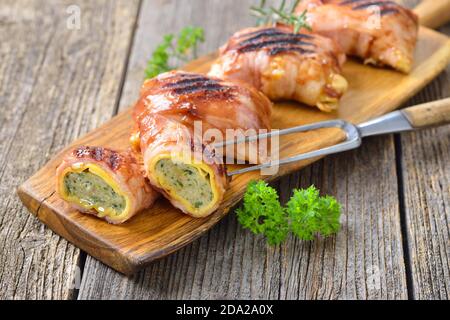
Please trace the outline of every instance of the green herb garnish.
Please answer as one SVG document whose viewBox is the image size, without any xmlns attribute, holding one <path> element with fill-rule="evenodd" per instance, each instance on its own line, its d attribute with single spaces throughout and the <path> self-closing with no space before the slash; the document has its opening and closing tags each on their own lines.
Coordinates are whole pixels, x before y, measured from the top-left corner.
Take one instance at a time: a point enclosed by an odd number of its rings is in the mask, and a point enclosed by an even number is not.
<svg viewBox="0 0 450 320">
<path fill-rule="evenodd" d="M 341 212 L 341 206 L 336 200 L 336 199 L 330 196 L 320 197 L 319 192 L 313 185 L 307 189 L 295 190 L 293 195 L 287 204 L 286 212 L 289 216 L 292 233 L 301 239 L 306 240 L 313 240 L 316 233 L 326 237 L 338 232 L 340 228 L 340 224 L 339 220 Z"/>
<path fill-rule="evenodd" d="M 313 186 L 307 189 L 295 190 L 293 195 L 285 207 L 280 204 L 278 195 L 275 189 L 271 187 L 264 181 L 250 183 L 244 196 L 243 206 L 236 210 L 239 223 L 245 228 L 256 234 L 263 234 L 270 245 L 276 245 L 282 243 L 290 232 L 294 235 L 303 240 L 313 240 L 316 235 L 319 234 L 326 237 L 338 232 L 340 228 L 340 224 L 339 220 L 341 212 L 341 206 L 334 197 L 329 196 L 321 197 L 318 190 Z"/>
<path fill-rule="evenodd" d="M 280 203 L 276 190 L 272 188 L 262 181 L 258 182 L 251 182 L 248 186 L 244 199 L 243 207 L 240 208 L 236 211 L 239 223 L 245 228 L 247 228 L 255 234 L 264 234 L 267 238 L 269 244 L 274 245 L 278 244 L 284 241 L 289 231 L 289 226 L 287 218 L 283 208 Z"/>
<path fill-rule="evenodd" d="M 177 68 L 180 63 L 185 63 L 190 60 L 197 58 L 197 54 L 198 44 L 205 41 L 204 35 L 204 31 L 202 28 L 198 27 L 187 26 L 181 30 L 177 37 L 172 34 L 165 35 L 161 44 L 159 44 L 153 53 L 151 58 L 148 62 L 145 72 L 146 79 L 152 78 L 160 74 Z"/>
<path fill-rule="evenodd" d="M 292 6 L 288 10 L 286 7 L 286 0 L 282 0 L 278 8 L 271 7 L 266 9 L 266 0 L 261 0 L 259 6 L 254 6 L 250 7 L 251 14 L 257 18 L 256 26 L 267 25 L 275 25 L 279 23 L 292 26 L 295 34 L 299 32 L 303 28 L 311 31 L 311 26 L 307 23 L 306 10 L 300 15 L 295 14 L 295 9 L 301 0 L 296 0 Z"/>
</svg>

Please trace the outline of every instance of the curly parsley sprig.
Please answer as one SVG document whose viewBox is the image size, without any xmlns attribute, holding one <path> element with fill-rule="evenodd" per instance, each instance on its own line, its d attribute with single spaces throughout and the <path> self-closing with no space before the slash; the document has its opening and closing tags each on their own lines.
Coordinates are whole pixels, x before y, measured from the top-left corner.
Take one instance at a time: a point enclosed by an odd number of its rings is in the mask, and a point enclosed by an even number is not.
<svg viewBox="0 0 450 320">
<path fill-rule="evenodd" d="M 267 238 L 269 244 L 274 245 L 278 244 L 284 241 L 289 231 L 289 226 L 287 217 L 279 201 L 278 195 L 276 190 L 268 186 L 264 182 L 260 181 L 261 182 L 251 182 L 248 186 L 244 199 L 243 207 L 236 210 L 239 223 L 245 228 L 247 228 L 255 234 L 264 234 Z"/>
<path fill-rule="evenodd" d="M 307 189 L 295 190 L 293 195 L 287 204 L 287 208 L 286 210 L 289 217 L 292 233 L 301 239 L 306 240 L 313 240 L 316 234 L 320 234 L 326 237 L 338 232 L 340 228 L 339 220 L 341 212 L 341 206 L 336 200 L 336 199 L 330 196 L 320 197 L 319 192 L 313 185 Z"/>
<path fill-rule="evenodd" d="M 304 28 L 311 31 L 311 26 L 307 22 L 306 10 L 299 15 L 295 14 L 295 10 L 300 1 L 301 0 L 296 0 L 293 4 L 290 9 L 286 9 L 286 0 L 282 0 L 278 8 L 270 7 L 266 9 L 266 0 L 261 0 L 259 6 L 251 6 L 250 9 L 251 14 L 257 18 L 256 22 L 257 26 L 266 25 L 274 25 L 278 23 L 289 25 L 293 27 L 294 33 L 298 33 L 302 28 Z"/>
<path fill-rule="evenodd" d="M 148 62 L 145 72 L 146 79 L 152 78 L 162 73 L 175 69 L 180 63 L 184 63 L 197 57 L 197 52 L 198 44 L 205 41 L 204 30 L 199 27 L 187 26 L 181 30 L 177 37 L 172 34 L 168 34 L 163 37 L 162 43 L 157 46 L 153 53 L 151 58 Z M 172 66 L 171 62 L 176 62 L 176 64 Z"/>
<path fill-rule="evenodd" d="M 282 243 L 286 238 L 290 232 L 294 235 L 303 240 L 313 240 L 317 234 L 327 237 L 338 232 L 340 228 L 341 205 L 333 197 L 329 196 L 321 197 L 318 190 L 313 186 L 307 189 L 295 190 L 291 198 L 285 208 L 280 204 L 278 195 L 275 189 L 271 187 L 264 181 L 250 183 L 244 196 L 243 206 L 236 210 L 239 223 L 245 228 L 256 234 L 261 234 L 266 236 L 267 240 L 270 245 L 276 245 Z"/>
</svg>

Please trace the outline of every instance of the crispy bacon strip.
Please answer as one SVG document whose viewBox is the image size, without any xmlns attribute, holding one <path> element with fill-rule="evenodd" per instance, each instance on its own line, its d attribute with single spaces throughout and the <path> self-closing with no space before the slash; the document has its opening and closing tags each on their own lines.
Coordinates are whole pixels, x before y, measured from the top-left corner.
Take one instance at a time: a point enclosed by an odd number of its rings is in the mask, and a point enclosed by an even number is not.
<svg viewBox="0 0 450 320">
<path fill-rule="evenodd" d="M 92 147 L 84 146 L 75 149 L 66 156 L 56 172 L 56 189 L 61 198 L 80 211 L 97 216 L 113 224 L 123 223 L 141 211 L 153 205 L 158 196 L 157 192 L 152 188 L 143 174 L 140 166 L 131 152 L 119 152 L 101 147 Z"/>
<path fill-rule="evenodd" d="M 414 52 L 418 35 L 418 17 L 410 10 L 393 1 L 383 0 L 302 0 L 295 11 L 300 14 L 306 9 L 308 21 L 314 31 L 335 40 L 347 54 L 362 58 L 367 63 L 378 65 L 386 65 L 405 73 L 410 73 L 413 64 Z"/>
<path fill-rule="evenodd" d="M 345 56 L 338 48 L 332 40 L 303 31 L 295 35 L 289 27 L 278 27 L 264 27 L 244 29 L 231 37 L 226 45 L 221 48 L 219 59 L 212 65 L 209 75 L 231 80 L 242 80 L 252 85 L 263 92 L 272 100 L 295 100 L 311 106 L 316 106 L 324 111 L 331 111 L 337 108 L 340 99 L 347 89 L 347 82 L 341 74 L 341 67 L 345 61 Z"/>
<path fill-rule="evenodd" d="M 243 131 L 250 129 L 270 129 L 271 103 L 263 94 L 244 83 L 232 83 L 198 74 L 175 71 L 166 73 L 145 82 L 141 91 L 141 97 L 135 107 L 135 116 L 138 132 L 132 136 L 132 144 L 138 144 L 143 156 L 144 165 L 151 184 L 167 198 L 176 207 L 186 213 L 195 217 L 204 217 L 215 211 L 221 202 L 228 185 L 222 154 L 217 154 L 209 141 L 195 131 L 195 126 L 201 125 L 203 134 L 214 132 L 214 143 L 226 137 L 226 129 L 237 129 Z"/>
</svg>

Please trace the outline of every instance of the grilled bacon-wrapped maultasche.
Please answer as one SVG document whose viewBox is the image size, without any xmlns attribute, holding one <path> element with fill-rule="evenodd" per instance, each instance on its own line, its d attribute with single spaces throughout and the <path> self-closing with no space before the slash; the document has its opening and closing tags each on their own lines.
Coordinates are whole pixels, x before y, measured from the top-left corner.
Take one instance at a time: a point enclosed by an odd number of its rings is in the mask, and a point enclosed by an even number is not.
<svg viewBox="0 0 450 320">
<path fill-rule="evenodd" d="M 348 85 L 347 81 L 341 74 L 341 67 L 346 59 L 345 55 L 332 40 L 303 30 L 296 34 L 292 32 L 292 28 L 280 26 L 278 27 L 262 27 L 245 29 L 233 35 L 225 46 L 221 48 L 219 59 L 212 65 L 209 75 L 230 80 L 242 80 L 252 85 L 263 92 L 272 100 L 294 100 L 312 106 L 316 106 L 324 111 L 331 111 L 337 108 L 341 96 L 346 92 Z"/>
<path fill-rule="evenodd" d="M 314 31 L 335 40 L 347 54 L 362 58 L 367 63 L 390 66 L 404 73 L 409 73 L 413 64 L 413 57 L 418 35 L 418 17 L 410 10 L 403 7 L 394 1 L 384 0 L 373 1 L 369 0 L 302 0 L 295 11 L 299 14 L 307 9 L 307 20 Z"/>
<path fill-rule="evenodd" d="M 263 94 L 244 83 L 233 83 L 192 73 L 175 71 L 162 74 L 145 82 L 141 91 L 141 97 L 135 107 L 135 116 L 138 132 L 132 139 L 132 143 L 138 143 L 143 156 L 144 165 L 151 184 L 165 196 L 174 206 L 195 217 L 204 217 L 215 211 L 221 202 L 228 183 L 222 154 L 218 155 L 211 145 L 195 132 L 194 122 L 201 123 L 203 134 L 209 129 L 218 131 L 225 137 L 227 129 L 269 129 L 272 104 Z"/>
<path fill-rule="evenodd" d="M 141 167 L 130 152 L 117 152 L 103 147 L 83 147 L 77 148 L 67 155 L 57 170 L 57 178 L 56 189 L 61 198 L 80 211 L 95 215 L 113 224 L 123 223 L 142 210 L 151 206 L 159 195 L 150 185 L 144 176 Z"/>
</svg>

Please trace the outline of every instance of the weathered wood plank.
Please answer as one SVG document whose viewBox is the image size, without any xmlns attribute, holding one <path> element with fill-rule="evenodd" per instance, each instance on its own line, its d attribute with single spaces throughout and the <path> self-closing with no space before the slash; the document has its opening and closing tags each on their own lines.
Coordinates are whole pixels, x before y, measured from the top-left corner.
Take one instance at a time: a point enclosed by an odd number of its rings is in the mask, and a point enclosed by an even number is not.
<svg viewBox="0 0 450 320">
<path fill-rule="evenodd" d="M 206 235 L 180 251 L 154 264 L 142 272 L 130 278 L 121 275 L 88 256 L 79 297 L 85 299 L 99 298 L 103 299 L 232 298 L 290 298 L 294 299 L 313 298 L 406 298 L 407 294 L 401 242 L 394 146 L 392 137 L 369 140 L 362 150 L 327 159 L 295 175 L 283 179 L 277 184 L 283 199 L 287 199 L 291 189 L 299 184 L 306 186 L 314 183 L 325 192 L 336 196 L 344 203 L 345 209 L 343 231 L 335 238 L 308 243 L 291 239 L 281 247 L 268 247 L 262 239 L 252 235 L 238 226 L 234 215 L 230 214 Z M 240 1 L 239 8 L 232 1 L 199 1 L 144 1 L 130 61 L 124 93 L 120 104 L 122 108 L 134 102 L 142 79 L 146 61 L 163 33 L 176 31 L 187 24 L 200 25 L 206 28 L 208 42 L 200 49 L 203 53 L 215 50 L 233 31 L 253 23 L 245 9 L 254 1 Z"/>
<path fill-rule="evenodd" d="M 187 247 L 155 264 L 130 279 L 119 274 L 96 261 L 88 258 L 80 294 L 81 299 L 172 299 L 177 298 L 200 299 L 355 299 L 407 299 L 407 293 L 402 251 L 399 212 L 396 189 L 395 156 L 393 138 L 370 139 L 361 150 L 327 159 L 304 170 L 299 174 L 281 180 L 278 187 L 286 201 L 288 190 L 298 186 L 309 186 L 312 182 L 327 193 L 335 195 L 344 205 L 343 228 L 336 238 L 320 239 L 310 243 L 291 239 L 281 247 L 268 247 L 260 237 L 255 237 L 237 225 L 234 214 L 229 215 L 206 235 Z"/>
<path fill-rule="evenodd" d="M 158 0 L 144 0 L 142 6 L 139 19 L 139 25 L 136 31 L 125 83 L 119 107 L 123 109 L 133 104 L 139 95 L 139 91 L 142 84 L 147 63 L 153 51 L 162 40 L 163 35 L 169 33 L 177 34 L 182 28 L 189 25 L 203 27 L 207 41 L 199 46 L 199 55 L 210 53 L 215 51 L 237 30 L 242 27 L 254 25 L 254 18 L 248 14 L 247 8 L 256 1 L 244 0 L 239 2 L 239 6 L 233 1 L 224 1 L 216 0 L 206 1 Z M 278 2 L 275 0 L 270 0 L 268 4 Z"/>
<path fill-rule="evenodd" d="M 403 134 L 398 138 L 401 159 L 403 182 L 405 223 L 412 276 L 412 292 L 415 299 L 450 299 L 450 126 L 440 128 L 411 133 Z M 450 67 L 415 98 L 410 105 L 431 101 L 450 96 Z M 450 24 L 441 30 L 450 35 Z"/>
<path fill-rule="evenodd" d="M 120 103 L 120 108 L 123 109 L 132 104 L 138 95 L 140 86 L 143 80 L 145 67 L 152 52 L 162 38 L 162 34 L 176 33 L 182 28 L 188 25 L 200 26 L 204 28 L 207 41 L 199 47 L 199 54 L 204 54 L 214 51 L 227 40 L 230 35 L 241 27 L 253 25 L 254 19 L 247 14 L 247 8 L 256 2 L 251 0 L 240 1 L 242 5 L 239 9 L 233 1 L 222 1 L 218 0 L 204 1 L 186 1 L 144 0 L 142 6 L 139 19 L 139 24 L 135 36 L 122 97 Z M 115 272 L 94 259 L 88 256 L 85 267 L 86 275 L 83 280 L 79 298 L 84 299 L 101 297 L 106 298 L 124 298 L 124 290 L 132 290 L 132 294 L 127 295 L 128 298 L 137 298 L 145 296 L 146 289 L 140 289 L 140 285 L 127 289 L 126 285 L 132 280 Z M 186 251 L 191 252 L 191 247 L 198 248 L 198 242 L 210 237 L 210 232 L 198 241 L 167 258 L 158 262 L 154 266 L 135 276 L 139 278 L 150 269 L 154 269 L 153 274 L 158 275 L 155 280 L 162 288 L 170 284 L 167 278 L 170 274 L 166 273 L 166 280 L 161 276 L 167 268 L 165 265 L 166 261 L 177 261 L 186 255 Z M 100 287 L 102 279 L 112 284 L 110 288 Z M 193 272 L 197 272 L 195 265 L 187 266 Z M 153 291 L 155 299 L 158 295 L 158 291 Z M 277 2 L 273 0 L 268 4 Z M 199 253 L 197 249 L 193 254 Z M 229 241 L 234 241 L 234 236 Z M 104 293 L 98 292 L 105 289 Z M 203 248 L 200 252 L 206 252 Z M 237 229 L 235 224 L 233 230 Z M 160 298 L 164 298 L 161 294 Z"/>
<path fill-rule="evenodd" d="M 114 112 L 120 89 L 131 37 L 136 19 L 139 5 L 138 1 L 114 1 L 56 0 L 52 1 L 36 0 L 4 0 L 0 8 L 0 225 L 0 298 L 61 299 L 74 298 L 78 279 L 81 275 L 79 267 L 80 251 L 52 232 L 26 211 L 15 194 L 15 188 L 46 162 L 60 148 L 75 138 L 85 133 L 111 117 Z M 66 9 L 75 4 L 81 13 L 80 29 L 69 22 L 76 29 L 68 28 L 69 14 Z"/>
<path fill-rule="evenodd" d="M 334 239 L 318 240 L 311 243 L 293 240 L 287 244 L 282 261 L 282 297 L 289 299 L 407 299 L 407 292 L 398 201 L 395 155 L 393 138 L 389 136 L 366 139 L 361 149 L 350 153 L 327 158 L 300 173 L 299 180 L 294 176 L 281 182 L 286 185 L 281 190 L 290 190 L 298 185 L 305 187 L 313 184 L 319 187 L 324 193 L 334 195 L 343 204 L 344 212 L 341 231 Z"/>
</svg>

